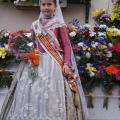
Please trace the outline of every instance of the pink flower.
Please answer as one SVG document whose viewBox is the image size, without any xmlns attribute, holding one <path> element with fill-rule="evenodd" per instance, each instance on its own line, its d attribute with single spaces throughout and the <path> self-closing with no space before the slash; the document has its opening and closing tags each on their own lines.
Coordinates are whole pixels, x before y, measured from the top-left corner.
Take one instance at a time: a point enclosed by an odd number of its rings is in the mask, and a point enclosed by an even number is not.
<svg viewBox="0 0 120 120">
<path fill-rule="evenodd" d="M 72 31 L 73 31 L 72 25 L 67 25 L 67 28 Z"/>
<path fill-rule="evenodd" d="M 26 30 L 20 30 L 13 32 L 9 35 L 8 43 L 9 47 L 13 49 L 14 47 L 13 48 L 13 43 L 12 42 L 16 40 L 18 36 L 19 37 L 21 35 L 21 31 L 23 33 L 32 33 L 33 35 L 33 29 L 30 29 L 30 31 Z"/>
<path fill-rule="evenodd" d="M 116 78 L 119 82 L 120 80 L 120 68 L 116 73 Z"/>
<path fill-rule="evenodd" d="M 103 71 L 107 68 L 106 67 L 105 65 L 101 65 L 100 67 L 99 65 L 99 70 L 102 71 Z"/>
<path fill-rule="evenodd" d="M 79 48 L 76 44 L 75 46 L 74 44 L 73 49 L 75 52 L 80 51 L 80 46 Z"/>
<path fill-rule="evenodd" d="M 96 55 L 99 56 L 101 55 L 101 52 L 96 52 Z"/>
</svg>

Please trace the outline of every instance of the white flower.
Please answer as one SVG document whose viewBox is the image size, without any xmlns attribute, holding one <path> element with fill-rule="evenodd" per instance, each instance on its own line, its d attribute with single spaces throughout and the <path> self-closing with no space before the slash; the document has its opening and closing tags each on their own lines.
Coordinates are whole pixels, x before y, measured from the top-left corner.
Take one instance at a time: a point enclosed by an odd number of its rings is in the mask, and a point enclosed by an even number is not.
<svg viewBox="0 0 120 120">
<path fill-rule="evenodd" d="M 91 25 L 87 24 L 86 24 L 82 27 L 87 28 L 91 28 Z"/>
<path fill-rule="evenodd" d="M 98 42 L 95 42 L 96 47 L 98 44 Z"/>
<path fill-rule="evenodd" d="M 106 33 L 102 32 L 98 32 L 98 37 L 102 37 L 106 36 Z"/>
<path fill-rule="evenodd" d="M 6 44 L 4 44 L 6 51 L 8 50 L 9 46 Z"/>
<path fill-rule="evenodd" d="M 33 43 L 31 42 L 27 44 L 28 46 L 32 47 L 33 45 Z"/>
<path fill-rule="evenodd" d="M 94 48 L 96 48 L 96 45 L 94 44 L 91 46 Z"/>
<path fill-rule="evenodd" d="M 15 0 L 14 3 L 14 4 L 18 4 L 19 2 L 19 0 Z"/>
<path fill-rule="evenodd" d="M 104 24 L 102 24 L 98 27 L 102 29 L 107 29 L 107 26 Z"/>
<path fill-rule="evenodd" d="M 111 47 L 114 45 L 111 43 L 109 43 L 108 46 Z"/>
<path fill-rule="evenodd" d="M 89 72 L 90 77 L 96 76 L 95 75 L 95 73 L 93 72 Z"/>
<path fill-rule="evenodd" d="M 79 48 L 80 46 L 83 47 L 83 42 L 79 42 L 81 43 L 78 43 Z"/>
<path fill-rule="evenodd" d="M 2 56 L 2 52 L 0 50 L 0 58 Z"/>
<path fill-rule="evenodd" d="M 97 34 L 95 32 L 90 32 L 90 37 L 93 37 Z"/>
<path fill-rule="evenodd" d="M 29 39 L 31 37 L 31 33 L 25 33 L 24 35 L 28 37 Z"/>
<path fill-rule="evenodd" d="M 93 43 L 95 44 L 91 44 L 92 47 L 95 48 L 98 46 L 98 42 Z"/>
<path fill-rule="evenodd" d="M 69 34 L 71 37 L 75 37 L 76 33 L 77 32 L 72 31 L 74 32 L 70 32 Z"/>
<path fill-rule="evenodd" d="M 116 28 L 113 29 L 116 30 L 118 35 L 120 36 L 120 30 Z"/>
<path fill-rule="evenodd" d="M 88 52 L 87 51 L 86 56 L 88 59 L 91 57 L 91 54 Z"/>
<path fill-rule="evenodd" d="M 93 64 L 90 63 L 85 64 L 87 65 L 87 67 L 91 66 Z"/>
<path fill-rule="evenodd" d="M 112 57 L 112 54 L 109 50 L 106 55 L 108 58 Z"/>
<path fill-rule="evenodd" d="M 9 33 L 5 33 L 4 36 L 5 37 L 9 36 Z"/>
<path fill-rule="evenodd" d="M 82 58 L 80 56 L 76 56 L 76 59 L 79 60 Z"/>
</svg>

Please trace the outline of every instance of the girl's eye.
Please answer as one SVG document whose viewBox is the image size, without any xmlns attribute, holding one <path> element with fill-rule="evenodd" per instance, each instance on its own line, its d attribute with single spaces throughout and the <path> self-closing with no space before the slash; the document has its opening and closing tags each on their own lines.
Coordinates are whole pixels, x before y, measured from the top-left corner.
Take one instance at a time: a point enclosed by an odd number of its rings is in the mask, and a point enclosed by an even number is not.
<svg viewBox="0 0 120 120">
<path fill-rule="evenodd" d="M 42 6 L 45 6 L 45 3 L 42 3 Z"/>
<path fill-rule="evenodd" d="M 51 6 L 51 3 L 48 3 L 48 6 Z"/>
</svg>

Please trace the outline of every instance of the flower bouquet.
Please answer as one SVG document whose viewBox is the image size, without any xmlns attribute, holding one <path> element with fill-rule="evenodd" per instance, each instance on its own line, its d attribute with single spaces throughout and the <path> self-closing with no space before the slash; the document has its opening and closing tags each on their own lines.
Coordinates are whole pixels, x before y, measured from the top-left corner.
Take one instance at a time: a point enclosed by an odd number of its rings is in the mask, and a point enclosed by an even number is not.
<svg viewBox="0 0 120 120">
<path fill-rule="evenodd" d="M 94 20 L 96 26 L 98 26 L 102 24 L 104 24 L 108 26 L 110 25 L 110 13 L 109 15 L 107 8 L 106 10 L 102 8 L 100 8 L 95 10 L 91 13 L 94 14 L 93 20 Z"/>
<path fill-rule="evenodd" d="M 40 58 L 39 51 L 35 49 L 34 50 L 34 46 L 33 41 L 34 43 L 33 36 L 34 38 L 33 34 L 33 30 L 31 29 L 30 31 L 26 30 L 21 30 L 11 33 L 9 37 L 8 44 L 13 50 L 15 54 L 24 53 L 28 53 L 31 55 L 28 57 L 29 67 L 29 73 L 28 73 L 31 78 L 35 78 L 37 76 L 37 72 L 35 68 L 35 66 L 38 66 L 39 64 L 39 56 Z"/>
<path fill-rule="evenodd" d="M 92 97 L 96 96 L 95 95 L 93 92 L 95 88 L 100 86 L 101 85 L 102 85 L 102 89 L 105 94 L 109 94 L 110 90 L 112 90 L 116 80 L 114 81 L 111 80 L 111 79 L 107 81 L 106 77 L 111 78 L 106 69 L 111 63 L 113 59 L 112 56 L 112 50 L 110 49 L 112 45 L 112 44 L 109 40 L 106 32 L 107 28 L 107 26 L 103 24 L 99 26 L 96 26 L 92 29 L 90 25 L 88 24 L 83 25 L 85 26 L 80 26 L 78 25 L 79 21 L 77 19 L 73 19 L 68 26 L 68 31 L 70 38 L 73 50 L 77 64 L 79 73 L 84 91 L 87 96 L 87 104 L 89 108 L 93 108 Z M 106 88 L 105 86 L 107 82 L 108 90 L 106 93 Z M 74 28 L 76 29 L 73 29 Z"/>
<path fill-rule="evenodd" d="M 103 85 L 102 85 L 104 89 L 104 92 L 109 95 L 111 94 L 112 96 L 112 91 L 114 87 L 119 85 L 120 86 L 120 61 L 119 63 L 120 59 L 120 10 L 119 12 L 120 6 L 120 0 L 112 0 L 113 4 L 112 9 L 110 16 L 110 21 L 108 27 L 107 31 L 106 29 L 106 33 L 108 37 L 108 38 L 111 42 L 114 45 L 110 47 L 110 49 L 112 52 L 112 58 L 110 62 L 109 66 L 107 66 L 106 71 L 107 72 L 106 76 L 107 80 L 104 80 Z M 108 108 L 107 102 L 104 102 L 104 106 L 106 106 Z M 109 83 L 112 83 L 108 85 L 107 83 L 109 80 Z M 108 99 L 107 97 L 106 100 L 104 101 L 108 101 L 107 99 Z"/>
<path fill-rule="evenodd" d="M 113 3 L 111 15 L 110 14 L 111 21 L 111 25 L 116 27 L 116 28 L 120 29 L 120 9 L 119 11 L 120 7 L 120 0 L 112 0 Z"/>
<path fill-rule="evenodd" d="M 35 7 L 39 5 L 39 0 L 15 0 L 14 3 L 16 5 L 22 5 L 31 6 L 35 6 Z"/>
<path fill-rule="evenodd" d="M 16 58 L 12 51 L 9 47 L 8 44 L 8 40 L 10 32 L 9 32 L 6 30 L 0 30 L 0 69 L 3 70 L 8 69 L 8 66 L 16 62 L 17 62 Z"/>
</svg>

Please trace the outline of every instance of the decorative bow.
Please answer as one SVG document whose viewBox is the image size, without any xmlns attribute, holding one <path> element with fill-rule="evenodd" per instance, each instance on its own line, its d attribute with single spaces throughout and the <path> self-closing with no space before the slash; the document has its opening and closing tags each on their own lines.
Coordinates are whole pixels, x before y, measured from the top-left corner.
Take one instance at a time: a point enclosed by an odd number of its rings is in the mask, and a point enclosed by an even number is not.
<svg viewBox="0 0 120 120">
<path fill-rule="evenodd" d="M 38 50 L 33 50 L 31 53 L 31 54 L 29 58 L 33 63 L 33 64 L 37 66 L 38 64 L 39 66 L 39 59 L 40 55 Z"/>
</svg>

